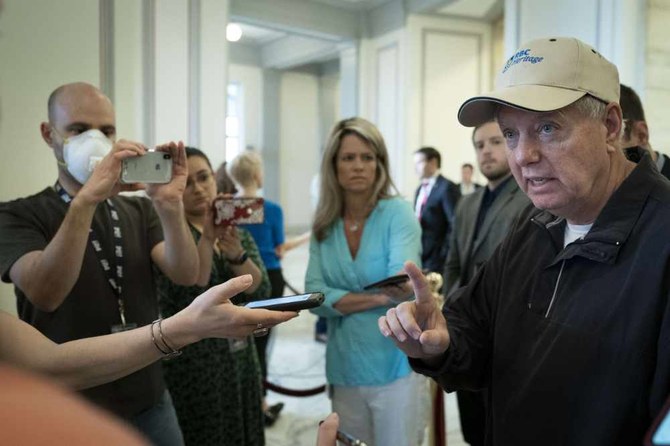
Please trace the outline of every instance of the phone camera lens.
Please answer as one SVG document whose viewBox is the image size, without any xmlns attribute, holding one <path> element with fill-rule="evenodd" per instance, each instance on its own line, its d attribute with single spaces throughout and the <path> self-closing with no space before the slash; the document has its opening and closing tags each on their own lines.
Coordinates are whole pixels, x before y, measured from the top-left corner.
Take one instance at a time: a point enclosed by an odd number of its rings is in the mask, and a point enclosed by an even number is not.
<svg viewBox="0 0 670 446">
<path fill-rule="evenodd" d="M 163 159 L 167 160 L 171 158 L 171 155 L 169 154 L 164 154 L 163 157 Z"/>
</svg>

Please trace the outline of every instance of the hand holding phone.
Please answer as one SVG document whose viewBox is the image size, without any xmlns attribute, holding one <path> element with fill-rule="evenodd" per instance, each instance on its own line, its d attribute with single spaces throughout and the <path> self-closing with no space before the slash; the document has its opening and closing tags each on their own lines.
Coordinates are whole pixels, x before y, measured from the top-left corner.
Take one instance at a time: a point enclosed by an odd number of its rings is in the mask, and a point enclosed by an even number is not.
<svg viewBox="0 0 670 446">
<path fill-rule="evenodd" d="M 397 275 L 391 276 L 376 282 L 364 286 L 363 290 L 368 290 L 381 288 L 389 286 L 395 286 L 403 284 L 409 280 L 409 276 L 406 274 L 399 274 Z"/>
<path fill-rule="evenodd" d="M 213 201 L 214 217 L 214 225 L 223 225 L 260 224 L 264 222 L 264 202 L 263 198 L 236 197 L 236 198 L 218 197 Z"/>
<path fill-rule="evenodd" d="M 149 151 L 146 154 L 124 159 L 122 165 L 121 182 L 125 184 L 137 183 L 156 184 L 162 184 L 169 183 L 172 178 L 172 156 L 168 153 L 157 151 Z"/>
<path fill-rule="evenodd" d="M 316 292 L 298 295 L 278 297 L 262 300 L 249 302 L 244 306 L 248 308 L 261 308 L 279 311 L 299 311 L 305 309 L 313 308 L 321 305 L 324 300 L 324 294 Z"/>
</svg>

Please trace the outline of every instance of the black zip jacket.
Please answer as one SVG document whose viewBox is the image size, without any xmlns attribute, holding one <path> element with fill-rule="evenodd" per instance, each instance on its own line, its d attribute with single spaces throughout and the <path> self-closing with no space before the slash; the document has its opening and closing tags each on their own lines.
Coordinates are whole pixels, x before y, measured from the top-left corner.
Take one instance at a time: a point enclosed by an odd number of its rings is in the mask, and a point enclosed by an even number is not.
<svg viewBox="0 0 670 446">
<path fill-rule="evenodd" d="M 429 369 L 420 360 L 410 360 L 415 370 L 435 378 L 446 391 L 489 388 L 487 443 L 493 445 L 640 445 L 646 431 L 670 392 L 670 223 L 670 183 L 658 173 L 649 156 L 644 156 L 632 173 L 613 194 L 585 238 L 563 248 L 565 221 L 531 206 L 524 211 L 492 258 L 467 287 L 459 289 L 443 310 L 448 322 L 451 344 L 439 369 Z"/>
</svg>

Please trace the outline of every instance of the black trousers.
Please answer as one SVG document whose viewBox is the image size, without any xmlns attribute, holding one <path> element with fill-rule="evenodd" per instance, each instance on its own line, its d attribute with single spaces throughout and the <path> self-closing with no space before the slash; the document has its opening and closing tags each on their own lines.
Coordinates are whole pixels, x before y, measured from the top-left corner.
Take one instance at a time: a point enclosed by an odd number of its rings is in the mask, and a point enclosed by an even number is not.
<svg viewBox="0 0 670 446">
<path fill-rule="evenodd" d="M 268 343 L 272 330 L 269 330 L 267 336 L 258 337 L 254 338 L 255 343 L 261 370 L 262 378 L 264 382 L 267 378 L 267 363 L 266 352 Z M 277 269 L 267 270 L 267 271 L 271 286 L 271 293 L 270 297 L 278 297 L 283 296 L 285 284 L 281 268 Z M 263 396 L 267 393 L 265 387 L 263 390 Z"/>
</svg>

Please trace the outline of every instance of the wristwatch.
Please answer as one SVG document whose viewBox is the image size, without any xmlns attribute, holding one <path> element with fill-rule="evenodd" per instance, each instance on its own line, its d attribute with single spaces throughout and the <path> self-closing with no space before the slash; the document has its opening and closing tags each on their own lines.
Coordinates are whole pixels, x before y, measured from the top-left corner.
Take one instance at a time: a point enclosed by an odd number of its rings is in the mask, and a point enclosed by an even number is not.
<svg viewBox="0 0 670 446">
<path fill-rule="evenodd" d="M 248 259 L 248 255 L 246 251 L 243 250 L 239 257 L 235 259 L 228 259 L 228 262 L 232 265 L 242 265 Z"/>
</svg>

